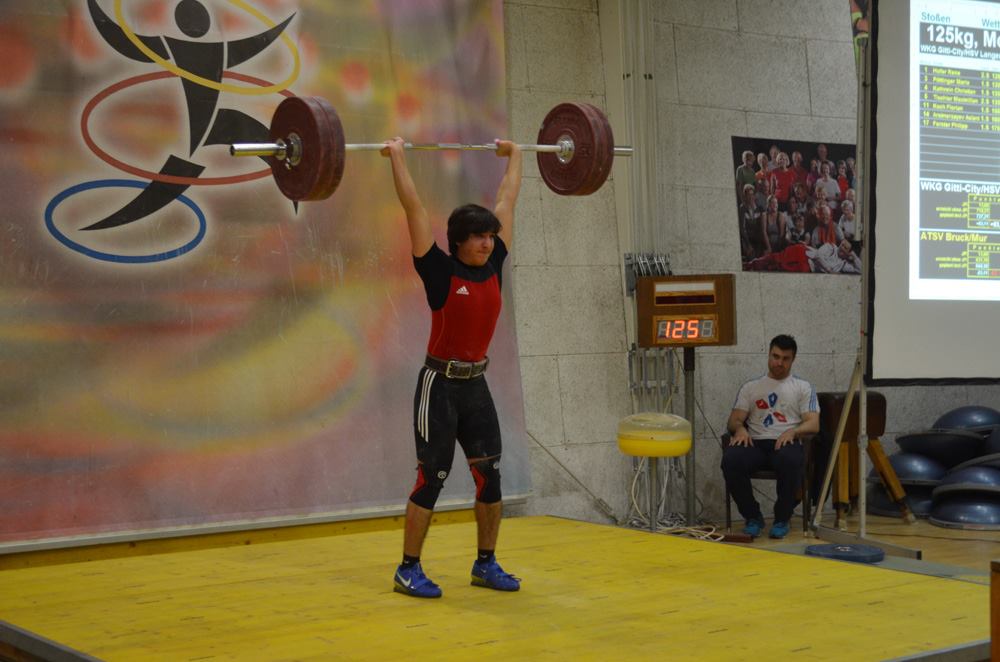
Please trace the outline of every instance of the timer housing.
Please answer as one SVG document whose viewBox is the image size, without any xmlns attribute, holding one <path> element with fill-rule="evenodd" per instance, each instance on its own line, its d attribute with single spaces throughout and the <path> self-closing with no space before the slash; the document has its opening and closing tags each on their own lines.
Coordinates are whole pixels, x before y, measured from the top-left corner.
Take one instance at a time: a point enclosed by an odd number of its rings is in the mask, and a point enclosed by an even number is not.
<svg viewBox="0 0 1000 662">
<path fill-rule="evenodd" d="M 707 274 L 701 275 L 642 276 L 636 280 L 636 299 L 638 318 L 638 346 L 643 347 L 688 347 L 722 345 L 733 345 L 736 341 L 736 323 L 733 274 Z"/>
</svg>

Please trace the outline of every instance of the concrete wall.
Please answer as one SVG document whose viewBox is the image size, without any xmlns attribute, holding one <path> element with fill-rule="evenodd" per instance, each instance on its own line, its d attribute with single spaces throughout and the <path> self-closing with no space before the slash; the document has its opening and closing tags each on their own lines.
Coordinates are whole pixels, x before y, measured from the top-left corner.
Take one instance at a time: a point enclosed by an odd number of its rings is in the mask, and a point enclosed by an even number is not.
<svg viewBox="0 0 1000 662">
<path fill-rule="evenodd" d="M 740 272 L 733 175 L 731 136 L 856 143 L 856 82 L 847 0 L 797 1 L 734 0 L 705 2 L 675 1 L 653 3 L 654 11 L 660 133 L 658 148 L 661 187 L 658 200 L 671 245 L 667 246 L 675 273 L 736 272 L 738 343 L 732 347 L 706 348 L 698 352 L 696 392 L 705 416 L 695 422 L 699 430 L 698 493 L 718 513 L 723 500 L 718 441 L 739 383 L 766 370 L 764 357 L 769 339 L 780 332 L 795 335 L 800 346 L 795 372 L 812 381 L 818 390 L 843 390 L 848 386 L 858 346 L 860 277 L 749 273 Z"/>
<path fill-rule="evenodd" d="M 648 222 L 658 223 L 666 244 L 654 249 L 669 254 L 674 273 L 736 272 L 738 344 L 697 350 L 697 491 L 706 517 L 718 517 L 723 507 L 719 438 L 739 383 L 765 370 L 767 340 L 780 332 L 796 335 L 800 349 L 795 371 L 821 390 L 847 390 L 859 340 L 860 277 L 740 272 L 731 147 L 733 135 L 807 141 L 856 142 L 856 83 L 847 0 L 650 0 L 658 114 L 656 213 Z M 613 195 L 623 182 L 611 181 L 595 195 L 577 200 L 551 195 L 529 165 L 514 254 L 515 305 L 535 495 L 524 510 L 607 522 L 594 498 L 570 476 L 570 471 L 621 518 L 626 514 L 631 462 L 618 453 L 614 440 L 617 419 L 631 412 L 626 359 L 626 321 L 634 303 L 623 295 L 621 259 L 634 249 L 618 239 Z M 588 101 L 607 108 L 601 38 L 601 17 L 597 0 L 508 0 L 505 4 L 509 102 L 514 136 L 531 136 L 548 108 L 563 99 Z M 887 450 L 892 452 L 897 434 L 929 427 L 942 412 L 964 404 L 998 405 L 1000 388 L 975 386 L 912 386 L 880 389 L 888 399 Z M 676 413 L 684 412 L 682 394 L 674 399 Z"/>
<path fill-rule="evenodd" d="M 627 304 L 622 295 L 621 258 L 614 202 L 616 182 L 612 180 L 593 195 L 581 198 L 556 196 L 540 180 L 534 158 L 527 158 L 513 254 L 513 281 L 516 321 L 524 391 L 526 425 L 530 436 L 534 496 L 525 510 L 532 514 L 551 514 L 606 522 L 591 493 L 608 502 L 619 517 L 624 511 L 630 461 L 618 452 L 614 439 L 617 421 L 632 410 L 627 382 L 625 317 Z M 505 2 L 505 17 L 511 134 L 524 142 L 532 141 L 547 111 L 561 101 L 589 102 L 606 109 L 604 70 L 597 0 L 532 0 Z"/>
</svg>

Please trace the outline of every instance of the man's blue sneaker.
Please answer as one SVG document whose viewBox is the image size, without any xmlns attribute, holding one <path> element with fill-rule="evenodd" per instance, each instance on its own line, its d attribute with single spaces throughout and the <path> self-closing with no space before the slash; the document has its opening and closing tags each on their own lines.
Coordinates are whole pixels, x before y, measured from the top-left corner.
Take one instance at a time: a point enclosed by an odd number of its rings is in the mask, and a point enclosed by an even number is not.
<svg viewBox="0 0 1000 662">
<path fill-rule="evenodd" d="M 773 539 L 783 539 L 789 532 L 789 522 L 785 521 L 775 521 L 772 525 L 768 536 Z"/>
<path fill-rule="evenodd" d="M 754 538 L 759 537 L 764 527 L 763 521 L 756 519 L 748 519 L 742 532 Z"/>
<path fill-rule="evenodd" d="M 430 598 L 440 598 L 442 594 L 440 587 L 427 577 L 424 573 L 419 562 L 409 567 L 399 566 L 394 577 L 394 591 L 415 597 Z"/>
<path fill-rule="evenodd" d="M 504 591 L 518 591 L 520 586 L 519 579 L 504 571 L 494 558 L 485 563 L 474 562 L 471 573 L 471 585 L 478 586 Z"/>
</svg>

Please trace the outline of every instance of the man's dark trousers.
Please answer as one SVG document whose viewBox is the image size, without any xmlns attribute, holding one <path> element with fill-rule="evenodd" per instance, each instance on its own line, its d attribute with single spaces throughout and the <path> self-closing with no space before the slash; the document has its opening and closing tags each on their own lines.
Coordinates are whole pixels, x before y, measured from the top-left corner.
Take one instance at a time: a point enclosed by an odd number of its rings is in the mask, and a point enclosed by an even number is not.
<svg viewBox="0 0 1000 662">
<path fill-rule="evenodd" d="M 750 476 L 754 472 L 770 468 L 775 472 L 777 479 L 777 498 L 774 510 L 774 520 L 788 522 L 798 502 L 798 493 L 801 485 L 804 460 L 804 448 L 802 442 L 797 440 L 787 444 L 775 451 L 775 439 L 753 439 L 751 447 L 730 445 L 723 450 L 722 469 L 728 489 L 740 513 L 745 520 L 755 519 L 763 521 L 760 506 L 754 496 Z"/>
</svg>

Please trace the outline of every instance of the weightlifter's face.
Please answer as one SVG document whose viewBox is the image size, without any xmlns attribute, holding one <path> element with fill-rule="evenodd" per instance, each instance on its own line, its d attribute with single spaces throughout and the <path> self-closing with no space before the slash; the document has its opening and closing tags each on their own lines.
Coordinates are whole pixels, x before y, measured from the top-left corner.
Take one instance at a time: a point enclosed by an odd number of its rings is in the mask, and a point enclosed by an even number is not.
<svg viewBox="0 0 1000 662">
<path fill-rule="evenodd" d="M 485 265 L 493 251 L 495 234 L 488 232 L 483 233 L 473 233 L 464 241 L 457 245 L 457 257 L 463 263 L 470 266 L 481 266 Z"/>
</svg>

